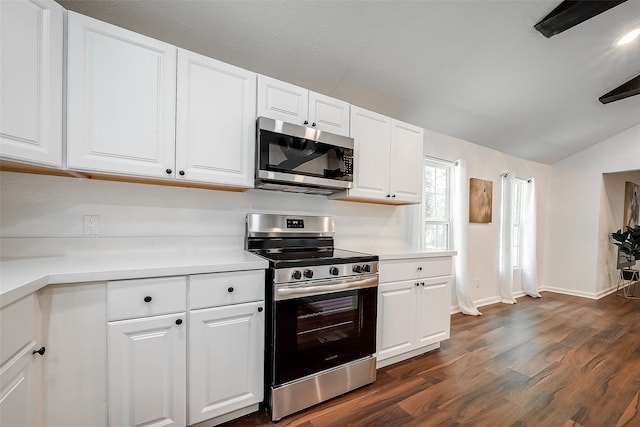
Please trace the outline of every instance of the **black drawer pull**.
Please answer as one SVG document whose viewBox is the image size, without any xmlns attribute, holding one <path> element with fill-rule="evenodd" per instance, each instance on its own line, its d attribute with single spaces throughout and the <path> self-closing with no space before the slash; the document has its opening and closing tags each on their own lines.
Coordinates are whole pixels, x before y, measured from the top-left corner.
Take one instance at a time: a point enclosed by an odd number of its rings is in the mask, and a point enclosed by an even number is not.
<svg viewBox="0 0 640 427">
<path fill-rule="evenodd" d="M 183 322 L 183 320 L 181 319 L 177 319 L 175 322 L 176 325 L 181 325 Z"/>
<path fill-rule="evenodd" d="M 43 346 L 38 350 L 34 350 L 32 351 L 32 355 L 38 354 L 40 355 L 44 355 L 46 350 L 47 349 Z"/>
<path fill-rule="evenodd" d="M 145 296 L 144 298 L 144 302 L 148 303 L 152 301 L 152 297 L 150 296 Z"/>
<path fill-rule="evenodd" d="M 416 268 L 419 270 L 417 271 L 422 271 L 422 267 L 420 266 Z"/>
<path fill-rule="evenodd" d="M 232 293 L 234 290 L 234 288 L 232 287 L 230 287 L 226 290 L 230 293 Z"/>
<path fill-rule="evenodd" d="M 263 307 L 258 307 L 258 312 L 262 312 L 263 311 Z"/>
</svg>

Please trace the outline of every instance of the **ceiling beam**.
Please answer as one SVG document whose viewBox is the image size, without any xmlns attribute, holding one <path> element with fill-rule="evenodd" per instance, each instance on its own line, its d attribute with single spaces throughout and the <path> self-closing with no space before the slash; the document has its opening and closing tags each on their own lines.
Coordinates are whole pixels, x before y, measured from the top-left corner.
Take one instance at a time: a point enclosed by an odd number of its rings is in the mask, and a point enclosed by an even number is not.
<svg viewBox="0 0 640 427">
<path fill-rule="evenodd" d="M 640 74 L 625 83 L 621 85 L 609 92 L 599 98 L 599 101 L 603 104 L 605 104 L 623 99 L 629 97 L 640 94 Z"/>
<path fill-rule="evenodd" d="M 627 0 L 607 0 L 603 1 L 589 0 L 565 0 L 533 27 L 546 37 L 549 38 L 573 27 L 626 1 Z"/>
</svg>

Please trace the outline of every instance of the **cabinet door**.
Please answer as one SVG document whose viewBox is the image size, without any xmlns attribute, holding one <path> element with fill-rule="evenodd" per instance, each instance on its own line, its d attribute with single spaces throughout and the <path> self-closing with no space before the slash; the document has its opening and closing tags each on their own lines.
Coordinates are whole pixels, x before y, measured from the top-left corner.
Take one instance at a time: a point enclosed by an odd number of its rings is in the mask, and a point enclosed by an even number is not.
<svg viewBox="0 0 640 427">
<path fill-rule="evenodd" d="M 155 177 L 173 177 L 175 136 L 176 57 L 176 47 L 139 34 L 72 12 L 68 12 L 67 139 L 67 164 L 70 169 L 86 170 Z"/>
<path fill-rule="evenodd" d="M 2 158 L 62 167 L 62 103 L 63 55 L 63 19 L 64 9 L 53 0 L 40 0 L 36 1 L 0 1 L 0 152 Z"/>
<path fill-rule="evenodd" d="M 37 403 L 35 398 L 37 389 L 36 377 L 34 370 L 39 356 L 32 355 L 32 352 L 35 347 L 35 341 L 32 341 L 29 345 L 24 347 L 22 351 L 13 359 L 4 366 L 0 375 L 0 426 L 34 426 L 39 425 L 39 420 L 37 416 Z"/>
<path fill-rule="evenodd" d="M 396 120 L 392 120 L 391 127 L 390 172 L 390 192 L 393 199 L 398 202 L 415 203 L 420 203 L 422 199 L 423 161 L 423 129 L 418 127 L 401 122 Z"/>
<path fill-rule="evenodd" d="M 415 280 L 386 284 L 380 284 L 378 290 L 378 345 L 377 359 L 380 361 L 390 357 L 395 356 L 414 349 L 415 329 Z"/>
<path fill-rule="evenodd" d="M 212 183 L 249 188 L 253 187 L 256 101 L 256 74 L 179 48 L 178 55 L 177 120 L 176 125 L 176 167 L 179 179 Z"/>
<path fill-rule="evenodd" d="M 258 75 L 258 89 L 257 94 L 258 102 L 257 115 L 300 125 L 308 124 L 308 90 L 304 88 L 264 76 Z"/>
<path fill-rule="evenodd" d="M 450 290 L 451 276 L 426 279 L 420 279 L 420 285 L 417 289 L 416 346 L 420 347 L 435 343 L 449 338 L 450 334 Z"/>
<path fill-rule="evenodd" d="M 311 126 L 324 131 L 345 136 L 350 136 L 350 104 L 344 101 L 313 92 L 309 92 L 309 121 Z"/>
<path fill-rule="evenodd" d="M 148 426 L 186 426 L 186 344 L 185 313 L 114 322 L 108 324 L 108 353 L 109 425 L 113 427 Z"/>
<path fill-rule="evenodd" d="M 350 196 L 380 200 L 386 200 L 390 198 L 389 189 L 389 161 L 390 139 L 390 125 L 391 121 L 388 117 L 353 106 L 351 106 L 351 135 L 355 140 L 354 159 L 354 188 L 348 192 Z"/>
<path fill-rule="evenodd" d="M 189 374 L 189 425 L 218 416 L 261 402 L 263 398 L 264 307 L 263 301 L 222 307 L 191 311 L 189 322 L 190 345 Z"/>
</svg>

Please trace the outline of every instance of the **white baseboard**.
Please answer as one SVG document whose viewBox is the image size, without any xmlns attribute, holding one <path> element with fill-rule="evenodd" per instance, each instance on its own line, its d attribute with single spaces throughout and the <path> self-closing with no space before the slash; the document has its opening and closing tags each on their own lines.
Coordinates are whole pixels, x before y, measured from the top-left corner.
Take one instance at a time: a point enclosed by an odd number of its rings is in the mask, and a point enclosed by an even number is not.
<svg viewBox="0 0 640 427">
<path fill-rule="evenodd" d="M 600 291 L 596 293 L 579 291 L 563 288 L 547 286 L 539 289 L 539 292 L 549 292 L 597 300 L 616 292 L 618 286 L 614 286 Z M 474 301 L 475 306 L 478 308 L 489 305 L 502 302 L 502 298 L 498 295 Z M 450 308 L 450 314 L 461 313 L 459 306 L 452 306 Z M 517 299 L 527 295 L 524 291 L 520 291 L 514 294 L 514 298 Z"/>
<path fill-rule="evenodd" d="M 544 287 L 540 290 L 556 293 L 592 299 L 600 299 L 595 293 L 589 292 L 578 291 L 571 289 L 561 288 L 549 286 Z"/>
</svg>

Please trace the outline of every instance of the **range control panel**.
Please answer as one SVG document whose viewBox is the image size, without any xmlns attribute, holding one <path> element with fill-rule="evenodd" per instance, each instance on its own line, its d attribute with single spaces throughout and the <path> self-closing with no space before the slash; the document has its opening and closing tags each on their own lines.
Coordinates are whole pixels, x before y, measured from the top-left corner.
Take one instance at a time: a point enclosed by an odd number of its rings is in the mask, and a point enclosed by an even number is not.
<svg viewBox="0 0 640 427">
<path fill-rule="evenodd" d="M 356 277 L 360 275 L 364 275 L 373 274 L 378 272 L 378 261 L 364 262 L 341 264 L 300 267 L 282 268 L 276 269 L 274 273 L 274 283 L 277 284 L 281 283 L 315 281 L 318 280 L 324 280 L 343 277 Z"/>
</svg>

